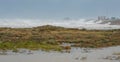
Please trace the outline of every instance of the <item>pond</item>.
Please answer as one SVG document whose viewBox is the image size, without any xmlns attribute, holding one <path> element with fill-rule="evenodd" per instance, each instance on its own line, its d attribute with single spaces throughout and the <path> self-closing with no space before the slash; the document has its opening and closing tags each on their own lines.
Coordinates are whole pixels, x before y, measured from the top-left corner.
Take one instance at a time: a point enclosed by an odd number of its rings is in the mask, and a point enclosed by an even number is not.
<svg viewBox="0 0 120 62">
<path fill-rule="evenodd" d="M 108 57 L 112 57 L 114 53 L 116 53 L 120 52 L 120 46 L 116 46 L 112 47 L 104 48 L 94 49 L 84 48 L 72 47 L 69 53 L 67 52 L 57 52 L 53 51 L 47 52 L 39 50 L 40 51 L 31 51 L 23 49 L 22 49 L 18 52 L 15 53 L 15 52 L 8 51 L 3 53 L 4 52 L 0 52 L 1 56 L 0 54 L 0 62 L 120 62 L 120 57 L 119 59 L 115 59 L 107 58 Z"/>
</svg>

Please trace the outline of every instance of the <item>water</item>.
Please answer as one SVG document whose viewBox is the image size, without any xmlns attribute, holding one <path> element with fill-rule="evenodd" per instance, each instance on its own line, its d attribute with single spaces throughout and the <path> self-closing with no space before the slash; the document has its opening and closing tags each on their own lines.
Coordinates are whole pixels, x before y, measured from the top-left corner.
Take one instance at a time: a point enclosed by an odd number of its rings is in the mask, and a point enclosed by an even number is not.
<svg viewBox="0 0 120 62">
<path fill-rule="evenodd" d="M 120 29 L 120 25 L 111 25 L 108 23 L 104 24 L 100 24 L 101 21 L 95 22 L 97 20 L 93 20 L 81 19 L 77 19 L 73 20 L 75 19 L 71 20 L 53 20 L 55 19 L 51 20 L 47 20 L 35 19 L 0 19 L 0 27 L 6 27 L 21 28 L 26 28 L 39 26 L 46 25 L 60 26 L 68 28 L 78 28 L 82 29 L 80 28 L 92 29 L 103 30 L 116 29 Z"/>
<path fill-rule="evenodd" d="M 117 60 L 103 59 L 109 56 L 113 56 L 113 52 L 114 53 L 120 52 L 120 46 L 116 46 L 114 47 L 102 48 L 98 49 L 94 49 L 80 48 L 72 48 L 70 52 L 71 53 L 64 53 L 52 51 L 50 52 L 45 52 L 40 50 L 38 51 L 20 50 L 22 51 L 18 53 L 16 53 L 10 52 L 10 51 L 5 53 L 7 53 L 7 55 L 0 55 L 0 62 L 120 62 L 120 58 L 119 60 Z"/>
</svg>

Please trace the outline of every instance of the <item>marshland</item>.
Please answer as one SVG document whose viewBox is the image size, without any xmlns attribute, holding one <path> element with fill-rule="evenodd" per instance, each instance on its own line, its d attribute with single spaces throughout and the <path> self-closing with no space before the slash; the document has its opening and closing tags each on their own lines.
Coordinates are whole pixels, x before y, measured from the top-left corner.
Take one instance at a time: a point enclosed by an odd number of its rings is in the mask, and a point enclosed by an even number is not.
<svg viewBox="0 0 120 62">
<path fill-rule="evenodd" d="M 105 62 L 103 61 L 107 62 L 111 61 L 112 62 L 117 62 L 120 60 L 119 56 L 120 48 L 120 31 L 119 29 L 113 30 L 90 30 L 84 29 L 70 28 L 66 28 L 57 26 L 47 25 L 43 25 L 45 26 L 41 26 L 30 28 L 17 28 L 1 27 L 0 30 L 0 61 L 5 62 L 16 62 L 15 58 L 16 59 L 21 61 L 16 61 L 18 62 L 22 61 L 22 62 L 26 61 L 27 62 L 31 62 L 35 61 L 37 62 L 41 61 L 48 62 L 61 62 L 65 61 L 74 62 L 84 61 L 88 62 L 88 61 L 92 62 L 94 61 L 98 62 L 100 61 Z M 6 60 L 5 60 L 6 58 L 10 58 Z M 26 59 L 28 60 L 25 60 Z M 51 59 L 53 60 L 50 60 Z"/>
<path fill-rule="evenodd" d="M 33 50 L 39 50 L 39 49 L 48 51 L 51 50 L 57 51 L 61 51 L 65 49 L 71 49 L 71 47 L 75 47 L 90 48 L 100 48 L 112 46 L 116 46 L 120 45 L 120 32 L 119 28 L 118 30 L 91 30 L 83 29 L 71 28 L 67 28 L 55 26 L 49 25 L 43 25 L 45 26 L 41 26 L 30 28 L 0 28 L 0 50 L 16 50 L 20 48 L 23 48 Z M 62 44 L 65 44 L 64 43 L 72 44 L 70 45 L 63 46 Z"/>
</svg>

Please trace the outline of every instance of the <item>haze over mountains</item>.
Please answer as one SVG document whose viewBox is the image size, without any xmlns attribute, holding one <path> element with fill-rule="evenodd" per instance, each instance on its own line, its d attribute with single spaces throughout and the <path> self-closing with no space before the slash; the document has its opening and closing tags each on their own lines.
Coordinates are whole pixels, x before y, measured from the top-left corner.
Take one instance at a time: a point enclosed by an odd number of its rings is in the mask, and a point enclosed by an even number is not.
<svg viewBox="0 0 120 62">
<path fill-rule="evenodd" d="M 33 27 L 45 25 L 49 25 L 60 26 L 70 28 L 80 28 L 95 29 L 120 29 L 120 19 L 118 18 L 113 17 L 109 18 L 107 18 L 103 16 L 100 17 L 96 18 L 98 19 L 75 19 L 77 20 L 73 19 L 66 18 L 62 20 L 47 20 L 33 19 L 0 19 L 0 27 L 7 27 L 20 28 Z"/>
</svg>

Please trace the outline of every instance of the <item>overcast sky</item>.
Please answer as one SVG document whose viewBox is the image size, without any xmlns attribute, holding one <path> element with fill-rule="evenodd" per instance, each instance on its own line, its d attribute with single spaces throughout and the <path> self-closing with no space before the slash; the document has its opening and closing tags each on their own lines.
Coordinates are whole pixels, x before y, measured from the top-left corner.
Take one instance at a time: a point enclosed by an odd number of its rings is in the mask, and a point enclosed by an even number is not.
<svg viewBox="0 0 120 62">
<path fill-rule="evenodd" d="M 66 17 L 73 18 L 73 19 L 80 18 L 87 18 L 101 16 L 118 16 L 116 17 L 120 16 L 120 0 L 0 0 L 0 18 L 18 18 L 27 19 L 25 18 L 29 19 L 33 18 L 38 19 L 62 19 Z"/>
</svg>

